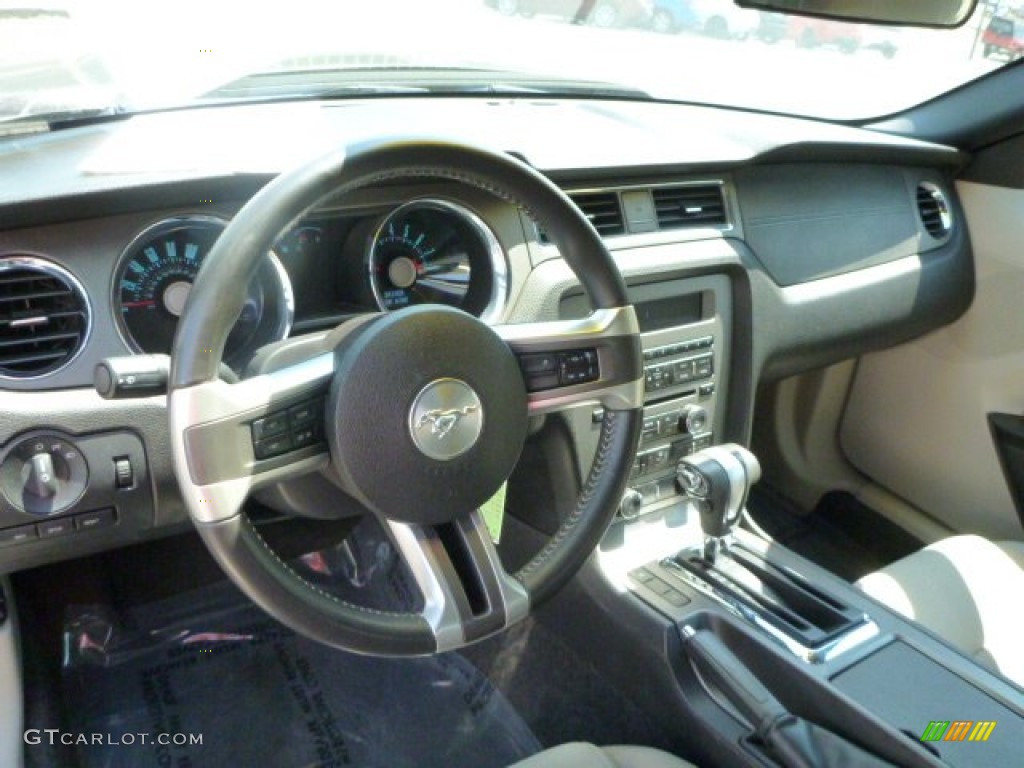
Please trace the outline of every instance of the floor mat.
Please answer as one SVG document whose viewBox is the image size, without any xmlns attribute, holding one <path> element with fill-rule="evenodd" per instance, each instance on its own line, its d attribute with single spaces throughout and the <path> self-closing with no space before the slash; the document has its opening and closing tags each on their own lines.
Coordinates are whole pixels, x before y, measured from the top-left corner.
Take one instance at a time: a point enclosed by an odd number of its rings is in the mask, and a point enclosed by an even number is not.
<svg viewBox="0 0 1024 768">
<path fill-rule="evenodd" d="M 813 513 L 805 514 L 788 500 L 765 486 L 757 486 L 751 492 L 748 508 L 755 521 L 776 541 L 848 581 L 855 581 L 864 575 L 880 568 L 919 548 L 921 544 L 909 534 L 862 504 L 849 493 L 833 492 L 824 495 Z"/>
<path fill-rule="evenodd" d="M 232 586 L 224 584 L 134 608 L 113 616 L 110 606 L 78 606 L 69 611 L 65 635 L 65 691 L 78 758 L 87 768 L 243 766 L 393 768 L 467 765 L 504 767 L 540 749 L 536 738 L 511 706 L 476 667 L 457 653 L 417 659 L 378 659 L 339 652 L 294 634 L 240 598 Z M 353 561 L 353 550 L 346 552 L 345 587 L 373 594 L 368 603 L 387 604 L 406 589 L 396 578 L 389 555 L 371 539 Z M 332 568 L 323 555 L 305 559 L 324 580 Z"/>
</svg>

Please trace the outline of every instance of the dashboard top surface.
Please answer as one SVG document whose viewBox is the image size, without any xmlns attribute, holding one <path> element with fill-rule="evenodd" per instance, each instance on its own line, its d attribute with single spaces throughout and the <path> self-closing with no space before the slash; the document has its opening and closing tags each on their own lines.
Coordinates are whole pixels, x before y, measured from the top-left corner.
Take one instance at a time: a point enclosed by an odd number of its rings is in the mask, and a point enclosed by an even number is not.
<svg viewBox="0 0 1024 768">
<path fill-rule="evenodd" d="M 613 169 L 729 167 L 779 156 L 816 157 L 823 151 L 841 154 L 853 150 L 875 154 L 879 159 L 916 157 L 931 164 L 957 165 L 963 157 L 951 148 L 835 123 L 692 105 L 614 101 L 434 97 L 236 105 L 146 114 L 45 134 L 15 138 L 0 144 L 0 206 L 176 181 L 247 174 L 273 175 L 333 148 L 370 139 L 402 135 L 395 126 L 414 126 L 405 133 L 479 143 L 516 154 L 545 173 L 568 175 Z"/>
</svg>

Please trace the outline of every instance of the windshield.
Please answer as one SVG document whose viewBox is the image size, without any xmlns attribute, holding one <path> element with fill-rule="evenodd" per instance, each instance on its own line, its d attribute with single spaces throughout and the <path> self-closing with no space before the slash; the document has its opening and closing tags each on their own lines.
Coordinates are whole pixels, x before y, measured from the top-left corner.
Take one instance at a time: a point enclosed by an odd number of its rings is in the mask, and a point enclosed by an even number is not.
<svg viewBox="0 0 1024 768">
<path fill-rule="evenodd" d="M 76 116 L 179 106 L 210 99 L 254 99 L 460 92 L 571 94 L 599 93 L 726 105 L 837 119 L 862 119 L 902 110 L 1020 57 L 1024 7 L 982 3 L 968 25 L 949 31 L 845 24 L 738 9 L 730 0 L 299 0 L 261 3 L 232 0 L 22 0 L 0 0 L 0 120 L 38 116 Z"/>
</svg>

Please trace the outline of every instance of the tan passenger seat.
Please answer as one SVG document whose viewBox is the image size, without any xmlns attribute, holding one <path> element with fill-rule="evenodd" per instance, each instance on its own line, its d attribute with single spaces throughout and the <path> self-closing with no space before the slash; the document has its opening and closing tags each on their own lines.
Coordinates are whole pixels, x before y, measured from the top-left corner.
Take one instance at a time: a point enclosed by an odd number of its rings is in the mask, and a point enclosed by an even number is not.
<svg viewBox="0 0 1024 768">
<path fill-rule="evenodd" d="M 961 535 L 944 539 L 858 580 L 857 586 L 883 604 L 923 625 L 980 662 L 1024 687 L 1024 655 L 1020 647 L 1024 639 L 1024 615 L 1020 603 L 1024 593 L 1024 542 L 1012 541 L 993 542 L 975 535 Z"/>
<path fill-rule="evenodd" d="M 592 744 L 580 742 L 571 742 L 543 751 L 515 764 L 510 768 L 695 768 L 692 764 L 665 752 L 646 747 L 626 746 L 599 747 Z"/>
</svg>

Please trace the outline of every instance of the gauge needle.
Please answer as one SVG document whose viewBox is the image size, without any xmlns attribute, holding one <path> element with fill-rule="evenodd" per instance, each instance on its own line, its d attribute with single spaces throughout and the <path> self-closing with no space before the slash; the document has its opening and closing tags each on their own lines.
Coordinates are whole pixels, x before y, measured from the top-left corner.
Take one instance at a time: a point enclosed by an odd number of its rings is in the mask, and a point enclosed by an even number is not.
<svg viewBox="0 0 1024 768">
<path fill-rule="evenodd" d="M 155 300 L 139 300 L 141 301 L 126 302 L 122 302 L 122 307 L 127 308 L 135 308 L 155 306 L 156 303 Z"/>
</svg>

